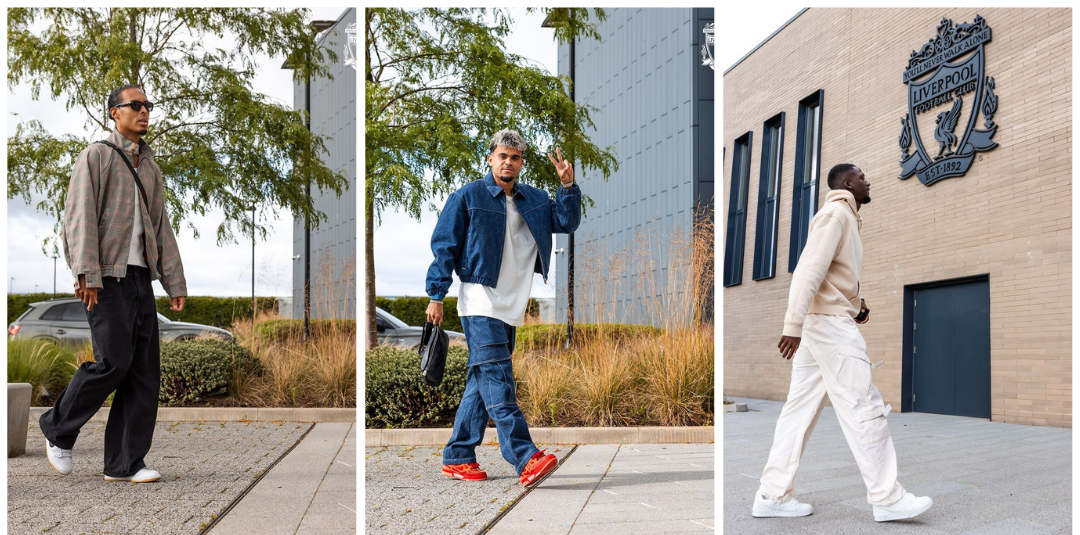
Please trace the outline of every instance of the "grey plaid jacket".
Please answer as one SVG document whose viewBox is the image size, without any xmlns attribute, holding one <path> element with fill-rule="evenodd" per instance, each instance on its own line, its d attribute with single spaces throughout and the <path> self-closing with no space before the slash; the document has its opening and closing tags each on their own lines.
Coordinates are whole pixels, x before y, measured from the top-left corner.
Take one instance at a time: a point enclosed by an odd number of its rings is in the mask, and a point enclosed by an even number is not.
<svg viewBox="0 0 1080 535">
<path fill-rule="evenodd" d="M 130 171 L 115 150 L 103 144 L 95 143 L 83 150 L 75 162 L 66 199 L 63 223 L 63 243 L 66 261 L 74 276 L 85 274 L 88 288 L 103 288 L 102 277 L 125 277 L 134 222 L 135 202 L 141 202 L 141 196 Z M 150 204 L 148 213 L 142 211 L 144 233 L 142 238 L 152 280 L 159 280 L 170 297 L 187 296 L 186 280 L 174 233 L 164 208 L 163 182 L 160 169 L 153 159 L 154 150 L 143 140 L 136 144 L 115 131 L 107 139 L 123 150 L 134 165 L 134 153 L 140 157 L 136 168 Z"/>
</svg>

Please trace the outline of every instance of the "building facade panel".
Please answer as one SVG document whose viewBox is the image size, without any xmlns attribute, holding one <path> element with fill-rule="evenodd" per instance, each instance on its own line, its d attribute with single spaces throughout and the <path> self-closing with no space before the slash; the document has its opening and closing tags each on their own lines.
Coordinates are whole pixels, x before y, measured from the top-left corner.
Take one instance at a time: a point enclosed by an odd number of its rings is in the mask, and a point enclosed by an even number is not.
<svg viewBox="0 0 1080 535">
<path fill-rule="evenodd" d="M 576 321 L 616 320 L 644 323 L 648 321 L 642 311 L 642 276 L 652 279 L 659 288 L 667 270 L 661 265 L 647 272 L 639 265 L 620 266 L 613 272 L 608 311 L 595 308 L 582 295 L 594 289 L 582 287 L 583 271 L 590 269 L 608 270 L 612 266 L 596 266 L 604 256 L 646 243 L 655 259 L 667 258 L 663 237 L 675 230 L 690 235 L 696 195 L 701 189 L 711 194 L 712 172 L 713 84 L 702 79 L 714 72 L 700 63 L 701 25 L 712 21 L 713 9 L 630 9 L 606 9 L 608 18 L 597 27 L 603 41 L 584 39 L 575 43 L 576 102 L 596 107 L 592 115 L 596 128 L 588 134 L 597 147 L 614 146 L 621 168 L 605 182 L 598 171 L 582 171 L 577 179 L 584 193 L 593 199 L 594 206 L 588 208 L 575 237 L 576 278 Z M 557 288 L 556 317 L 565 322 L 566 314 L 568 236 L 556 235 Z M 559 45 L 559 73 L 570 76 L 570 44 Z"/>
<path fill-rule="evenodd" d="M 808 9 L 724 75 L 724 145 L 730 151 L 735 139 L 749 131 L 760 141 L 764 121 L 784 111 L 790 129 L 801 99 L 823 90 L 820 201 L 824 202 L 828 169 L 838 163 L 855 163 L 871 182 L 873 202 L 862 208 L 864 260 L 860 292 L 872 310 L 870 323 L 860 326 L 873 362 L 883 361 L 873 377 L 886 402 L 898 409 L 910 402 L 904 398 L 905 290 L 921 284 L 982 275 L 989 277 L 991 420 L 1006 422 L 1071 427 L 1071 87 L 1071 12 L 1067 9 Z M 984 18 L 994 34 L 985 47 L 985 74 L 994 77 L 999 106 L 992 119 L 998 126 L 993 150 L 978 154 L 967 174 L 925 186 L 914 177 L 899 181 L 901 118 L 908 113 L 908 88 L 901 80 L 911 52 L 927 42 L 944 16 L 957 24 L 973 21 L 977 14 Z M 744 271 L 743 283 L 724 289 L 724 394 L 784 400 L 789 386 L 791 363 L 778 357 L 776 346 L 781 332 L 791 278 L 788 270 L 796 135 L 784 135 L 776 277 L 756 282 Z M 743 269 L 752 270 L 756 224 L 746 228 Z M 732 174 L 730 153 L 724 168 L 724 194 L 729 193 Z M 750 162 L 750 177 L 758 177 L 761 161 L 756 155 Z M 750 202 L 746 221 L 756 222 L 757 204 Z M 751 179 L 749 196 L 757 199 L 758 182 Z M 933 114 L 922 114 L 919 122 L 933 121 Z"/>
<path fill-rule="evenodd" d="M 345 65 L 343 49 L 347 40 L 346 27 L 356 22 L 356 9 L 349 8 L 320 39 L 320 43 L 337 54 L 337 61 L 328 65 L 333 78 L 315 78 L 310 81 L 311 131 L 316 134 L 326 136 L 324 162 L 330 169 L 345 173 L 349 180 L 347 189 L 339 196 L 333 191 L 320 192 L 316 187 L 311 192 L 316 210 L 326 214 L 327 219 L 311 229 L 310 241 L 311 318 L 356 318 L 356 199 L 358 192 L 356 165 L 357 130 L 356 73 L 354 67 Z M 293 225 L 293 285 L 292 318 L 302 318 L 304 314 L 304 221 L 298 218 Z M 305 82 L 294 85 L 294 109 L 303 110 L 307 104 Z"/>
</svg>

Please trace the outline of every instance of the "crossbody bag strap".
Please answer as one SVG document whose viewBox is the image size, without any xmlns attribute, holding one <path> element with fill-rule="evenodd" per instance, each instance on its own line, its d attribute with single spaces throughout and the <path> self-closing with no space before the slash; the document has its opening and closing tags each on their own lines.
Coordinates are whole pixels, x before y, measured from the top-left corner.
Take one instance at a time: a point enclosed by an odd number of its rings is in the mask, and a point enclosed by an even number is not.
<svg viewBox="0 0 1080 535">
<path fill-rule="evenodd" d="M 140 192 L 144 205 L 144 209 L 148 215 L 150 215 L 148 198 L 143 186 L 139 179 L 136 171 L 131 163 L 126 156 L 122 149 L 107 140 L 102 140 L 95 142 L 109 146 L 117 152 L 129 169 L 136 184 Z"/>
</svg>

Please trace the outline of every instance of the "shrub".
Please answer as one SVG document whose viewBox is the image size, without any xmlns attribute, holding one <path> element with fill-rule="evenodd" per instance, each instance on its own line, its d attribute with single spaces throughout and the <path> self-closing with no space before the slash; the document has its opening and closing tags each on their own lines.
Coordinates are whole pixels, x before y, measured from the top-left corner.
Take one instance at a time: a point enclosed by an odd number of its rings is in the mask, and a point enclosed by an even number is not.
<svg viewBox="0 0 1080 535">
<path fill-rule="evenodd" d="M 632 340 L 659 336 L 663 331 L 652 326 L 609 323 L 582 323 L 574 325 L 575 344 L 579 346 L 585 342 L 608 341 L 615 343 L 620 343 Z M 523 351 L 564 347 L 566 338 L 566 324 L 534 324 L 517 327 L 515 351 Z"/>
<path fill-rule="evenodd" d="M 28 383 L 32 385 L 31 406 L 41 406 L 46 398 L 51 402 L 69 382 L 76 368 L 76 357 L 72 350 L 48 340 L 36 339 L 17 339 L 8 341 L 8 357 L 7 382 L 12 383 Z"/>
<path fill-rule="evenodd" d="M 161 297 L 156 299 L 156 305 L 157 311 L 169 319 L 175 321 L 187 322 L 213 326 L 225 329 L 231 329 L 234 321 L 251 320 L 251 297 L 226 297 L 188 296 L 185 301 L 184 309 L 178 312 L 169 309 L 169 297 Z M 256 301 L 260 314 L 277 313 L 277 300 L 273 297 L 257 297 Z"/>
<path fill-rule="evenodd" d="M 165 343 L 161 345 L 161 386 L 158 401 L 167 405 L 176 405 L 197 402 L 203 398 L 225 394 L 233 369 L 240 370 L 252 375 L 259 375 L 262 370 L 261 363 L 253 357 L 249 350 L 237 344 L 216 340 L 205 339 L 190 341 Z"/>
<path fill-rule="evenodd" d="M 257 323 L 255 327 L 255 337 L 262 343 L 283 343 L 300 339 L 303 332 L 303 319 L 276 319 Z M 321 335 L 348 334 L 355 338 L 356 330 L 356 321 L 351 319 L 310 319 L 309 324 L 309 330 L 313 339 Z"/>
<path fill-rule="evenodd" d="M 426 321 L 426 312 L 430 299 L 425 296 L 420 297 L 402 297 L 391 299 L 383 297 L 376 297 L 376 306 L 396 317 L 411 326 L 423 326 Z M 442 324 L 443 329 L 459 332 L 463 332 L 461 322 L 457 312 L 457 297 L 447 296 L 444 300 L 444 316 Z M 526 309 L 526 316 L 537 316 L 539 308 L 537 299 L 530 299 Z"/>
<path fill-rule="evenodd" d="M 430 387 L 425 383 L 420 371 L 420 355 L 415 351 L 404 350 L 383 346 L 367 352 L 365 358 L 365 409 L 368 428 L 420 427 L 433 424 L 451 424 L 464 391 L 467 372 L 468 350 L 454 346 L 449 349 L 443 382 L 437 387 Z"/>
</svg>

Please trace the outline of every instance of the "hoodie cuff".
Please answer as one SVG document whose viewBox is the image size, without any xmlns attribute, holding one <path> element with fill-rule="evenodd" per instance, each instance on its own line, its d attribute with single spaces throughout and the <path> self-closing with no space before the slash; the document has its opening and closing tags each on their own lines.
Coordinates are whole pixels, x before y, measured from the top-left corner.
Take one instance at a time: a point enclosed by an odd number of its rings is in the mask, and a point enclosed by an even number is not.
<svg viewBox="0 0 1080 535">
<path fill-rule="evenodd" d="M 802 325 L 798 324 L 790 323 L 786 323 L 782 335 L 785 336 L 797 337 L 802 338 Z"/>
</svg>

